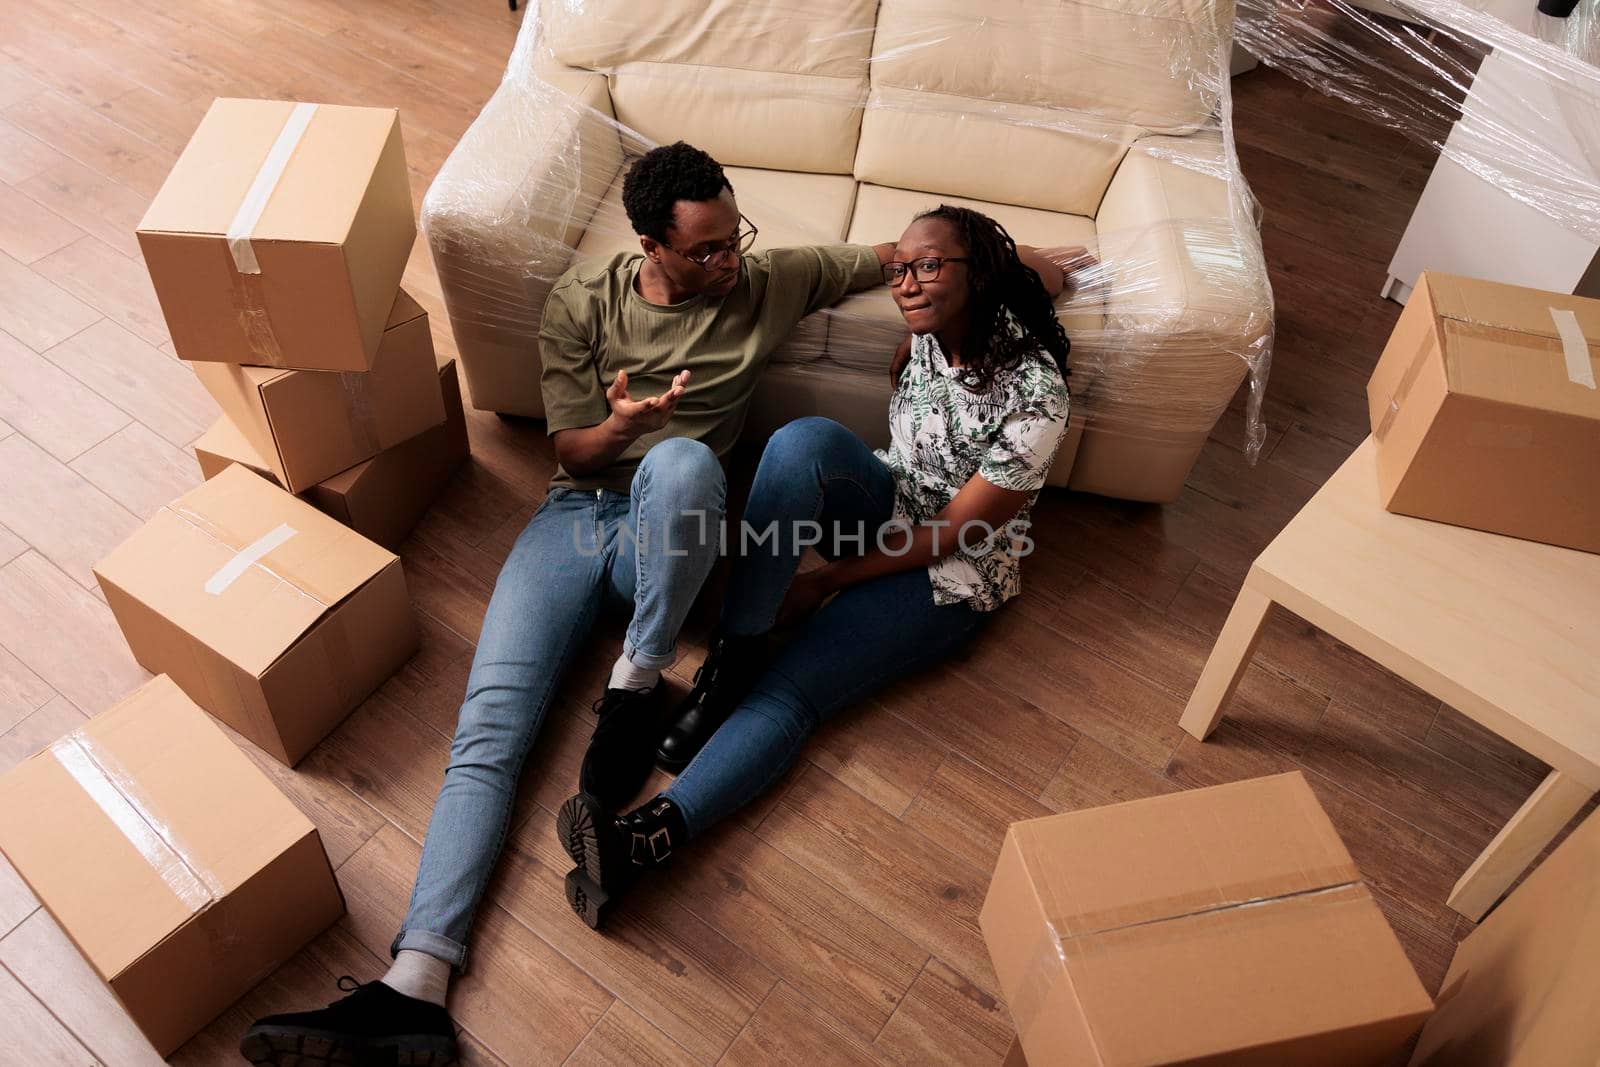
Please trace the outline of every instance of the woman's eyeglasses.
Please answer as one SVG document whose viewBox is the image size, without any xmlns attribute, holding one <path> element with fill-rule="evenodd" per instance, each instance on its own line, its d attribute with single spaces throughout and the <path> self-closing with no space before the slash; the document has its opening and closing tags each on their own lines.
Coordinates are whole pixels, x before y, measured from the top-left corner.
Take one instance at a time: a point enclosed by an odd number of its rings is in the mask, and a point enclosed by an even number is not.
<svg viewBox="0 0 1600 1067">
<path fill-rule="evenodd" d="M 918 282 L 931 282 L 938 278 L 943 264 L 950 262 L 970 262 L 970 257 L 922 257 L 909 262 L 891 261 L 883 264 L 881 268 L 884 283 L 891 286 L 899 284 L 910 270 Z"/>
<path fill-rule="evenodd" d="M 682 252 L 668 245 L 663 245 L 686 260 L 706 270 L 715 269 L 713 262 L 719 267 L 727 255 L 740 256 L 751 249 L 759 231 L 748 219 L 741 215 L 741 223 L 747 228 L 739 231 L 728 241 L 715 244 L 705 251 L 693 253 Z"/>
</svg>

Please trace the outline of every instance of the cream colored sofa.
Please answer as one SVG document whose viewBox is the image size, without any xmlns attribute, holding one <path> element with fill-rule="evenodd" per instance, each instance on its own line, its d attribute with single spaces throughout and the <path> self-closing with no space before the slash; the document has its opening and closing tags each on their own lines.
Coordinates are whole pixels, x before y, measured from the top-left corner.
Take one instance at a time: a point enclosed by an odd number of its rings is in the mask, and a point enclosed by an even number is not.
<svg viewBox="0 0 1600 1067">
<path fill-rule="evenodd" d="M 1050 481 L 1117 497 L 1166 502 L 1178 493 L 1205 438 L 1248 372 L 1260 386 L 1270 350 L 1272 309 L 1249 193 L 1236 168 L 1225 122 L 1231 0 L 813 0 L 802 6 L 787 0 L 546 0 L 528 13 L 503 83 L 447 161 L 424 202 L 424 223 L 475 407 L 540 417 L 538 326 L 548 288 L 572 262 L 638 246 L 619 201 L 628 160 L 655 144 L 682 139 L 708 150 L 725 165 L 744 213 L 760 228 L 760 244 L 895 240 L 917 211 L 943 201 L 971 205 L 998 218 L 1019 242 L 1041 246 L 1087 245 L 1101 260 L 1058 305 L 1073 346 L 1074 420 Z M 885 289 L 858 294 L 804 322 L 765 371 L 747 419 L 747 435 L 762 435 L 801 414 L 829 414 L 877 445 L 886 437 L 887 362 L 904 329 Z"/>
</svg>

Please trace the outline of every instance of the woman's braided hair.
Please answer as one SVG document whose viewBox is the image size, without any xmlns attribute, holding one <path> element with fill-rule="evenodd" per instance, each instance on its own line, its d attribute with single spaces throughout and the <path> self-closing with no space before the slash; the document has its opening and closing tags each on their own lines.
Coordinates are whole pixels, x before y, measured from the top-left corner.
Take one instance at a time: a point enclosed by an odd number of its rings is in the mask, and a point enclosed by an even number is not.
<svg viewBox="0 0 1600 1067">
<path fill-rule="evenodd" d="M 1064 379 L 1069 375 L 1070 342 L 1056 315 L 1053 302 L 1036 272 L 1021 262 L 1015 242 L 1000 223 L 976 210 L 943 204 L 917 215 L 917 219 L 938 218 L 953 225 L 970 258 L 969 328 L 961 353 L 960 382 L 969 389 L 980 393 L 990 389 L 996 372 L 1017 368 L 1022 360 L 1041 349 L 1051 354 Z M 1020 335 L 1006 323 L 1006 310 L 1023 329 Z"/>
</svg>

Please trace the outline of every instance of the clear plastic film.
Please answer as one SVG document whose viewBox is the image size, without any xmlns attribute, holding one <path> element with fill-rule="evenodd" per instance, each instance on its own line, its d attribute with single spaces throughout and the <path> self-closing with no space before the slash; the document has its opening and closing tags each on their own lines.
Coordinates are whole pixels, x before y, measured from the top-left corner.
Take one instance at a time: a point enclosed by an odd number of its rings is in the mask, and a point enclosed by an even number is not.
<svg viewBox="0 0 1600 1067">
<path fill-rule="evenodd" d="M 528 10 L 502 84 L 441 170 L 424 203 L 423 217 L 473 403 L 506 413 L 540 416 L 538 337 L 545 296 L 569 266 L 640 247 L 620 203 L 621 179 L 631 161 L 658 144 L 684 139 L 724 164 L 742 212 L 760 231 L 756 249 L 802 244 L 895 242 L 918 212 L 944 202 L 974 207 L 999 220 L 1016 240 L 1064 263 L 1085 249 L 1092 265 L 1076 270 L 1057 307 L 1072 344 L 1073 424 L 1050 482 L 1131 499 L 1170 500 L 1243 380 L 1250 382 L 1246 439 L 1253 458 L 1264 436 L 1259 411 L 1272 345 L 1273 305 L 1251 197 L 1234 154 L 1228 78 L 1232 0 L 1019 0 L 979 5 L 953 0 L 676 0 L 654 5 L 618 0 L 546 0 Z M 773 356 L 752 401 L 746 429 L 758 435 L 802 414 L 829 414 L 877 445 L 887 437 L 888 365 L 906 329 L 886 289 L 879 286 L 808 318 Z"/>
<path fill-rule="evenodd" d="M 1600 3 L 1579 0 L 1564 18 L 1544 13 L 1530 0 L 1239 0 L 1236 35 L 1239 45 L 1271 67 L 1351 105 L 1371 121 L 1400 132 L 1590 242 L 1600 241 Z"/>
</svg>

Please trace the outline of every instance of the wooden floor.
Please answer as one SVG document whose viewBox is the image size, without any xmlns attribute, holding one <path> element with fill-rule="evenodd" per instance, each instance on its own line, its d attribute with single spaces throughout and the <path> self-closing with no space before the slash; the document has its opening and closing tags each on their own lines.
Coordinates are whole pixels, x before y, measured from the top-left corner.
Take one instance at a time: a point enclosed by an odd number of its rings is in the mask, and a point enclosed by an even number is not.
<svg viewBox="0 0 1600 1067">
<path fill-rule="evenodd" d="M 1005 825 L 1016 819 L 1295 768 L 1305 771 L 1375 890 L 1426 985 L 1437 988 L 1463 923 L 1443 904 L 1450 885 L 1539 780 L 1543 768 L 1429 697 L 1290 617 L 1273 618 L 1226 726 L 1203 746 L 1178 731 L 1177 718 L 1251 559 L 1367 432 L 1363 384 L 1398 311 L 1376 297 L 1387 262 L 1432 163 L 1429 152 L 1265 68 L 1234 82 L 1242 164 L 1261 201 L 1279 320 L 1262 463 L 1244 461 L 1240 415 L 1226 415 L 1178 502 L 1164 509 L 1051 492 L 1035 511 L 1041 551 L 1028 565 L 1027 591 L 965 659 L 898 686 L 826 730 L 784 784 L 640 894 L 607 937 L 590 933 L 566 909 L 550 811 L 571 788 L 589 725 L 586 708 L 620 639 L 613 626 L 567 684 L 528 768 L 514 834 L 473 936 L 472 970 L 452 994 L 472 1063 L 997 1063 L 1013 1034 L 975 921 Z M 414 0 L 172 0 L 159 4 L 0 0 L 0 576 L 0 770 L 110 705 L 143 680 L 95 588 L 89 567 L 161 504 L 198 481 L 190 446 L 217 411 L 172 350 L 133 239 L 134 224 L 213 95 L 285 97 L 400 106 L 416 199 L 496 82 L 518 22 L 500 3 Z M 178 1053 L 175 1063 L 234 1063 L 237 1034 L 255 1015 L 331 1001 L 336 975 L 378 976 L 410 886 L 486 600 L 500 561 L 539 500 L 554 461 L 539 427 L 471 413 L 474 459 L 403 551 L 426 638 L 421 654 L 292 774 L 254 755 L 319 825 L 349 902 L 349 915 Z M 136 1065 L 157 1059 L 3 860 L 0 864 L 0 1043 L 13 1063 Z M 439 346 L 452 347 L 426 248 L 419 241 L 406 285 L 431 312 Z M 701 655 L 695 650 L 674 671 L 681 686 Z"/>
</svg>

